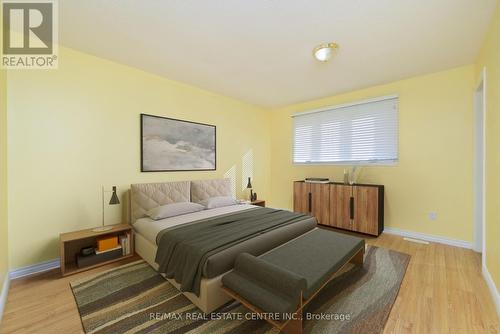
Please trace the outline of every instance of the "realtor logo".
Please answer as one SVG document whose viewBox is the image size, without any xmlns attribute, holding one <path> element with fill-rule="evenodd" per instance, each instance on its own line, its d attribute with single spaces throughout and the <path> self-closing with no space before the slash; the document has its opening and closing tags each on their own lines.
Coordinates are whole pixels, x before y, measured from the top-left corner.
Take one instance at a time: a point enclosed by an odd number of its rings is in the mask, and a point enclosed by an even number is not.
<svg viewBox="0 0 500 334">
<path fill-rule="evenodd" d="M 57 42 L 57 5 L 56 0 L 28 1 L 14 1 L 2 0 L 3 20 L 3 35 L 2 58 L 1 67 L 8 69 L 44 69 L 57 68 L 57 51 L 58 47 Z"/>
</svg>

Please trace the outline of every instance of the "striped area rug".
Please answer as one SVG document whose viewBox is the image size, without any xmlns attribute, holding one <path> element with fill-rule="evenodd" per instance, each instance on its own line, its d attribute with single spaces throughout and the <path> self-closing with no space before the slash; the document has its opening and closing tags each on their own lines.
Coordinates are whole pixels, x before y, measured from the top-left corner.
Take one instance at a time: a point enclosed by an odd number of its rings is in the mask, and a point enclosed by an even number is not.
<svg viewBox="0 0 500 334">
<path fill-rule="evenodd" d="M 210 315 L 205 315 L 175 288 L 145 262 L 141 260 L 70 283 L 81 317 L 83 327 L 86 333 L 190 333 L 194 334 L 201 333 L 235 334 L 244 333 L 278 333 L 272 327 L 262 320 L 252 320 L 253 314 L 237 302 L 230 303 Z M 363 267 L 350 265 L 331 282 L 308 306 L 305 312 L 304 333 L 381 333 L 396 298 L 410 258 L 410 255 L 375 247 L 368 247 Z"/>
</svg>

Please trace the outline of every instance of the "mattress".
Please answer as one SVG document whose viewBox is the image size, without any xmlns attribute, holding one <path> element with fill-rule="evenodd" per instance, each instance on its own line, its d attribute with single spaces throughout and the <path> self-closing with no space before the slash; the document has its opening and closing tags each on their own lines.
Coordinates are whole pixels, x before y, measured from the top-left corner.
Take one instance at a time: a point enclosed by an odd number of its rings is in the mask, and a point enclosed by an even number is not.
<svg viewBox="0 0 500 334">
<path fill-rule="evenodd" d="M 205 278 L 212 278 L 217 276 L 232 269 L 237 255 L 244 252 L 257 256 L 262 254 L 286 242 L 315 228 L 316 226 L 316 219 L 312 217 L 308 217 L 299 222 L 278 228 L 269 232 L 261 234 L 253 238 L 240 243 L 211 256 L 207 260 L 203 268 L 202 276 Z M 133 225 L 136 232 L 156 246 L 156 238 L 159 232 L 166 228 L 172 227 L 208 218 L 236 212 L 254 207 L 253 205 L 243 204 L 201 211 L 156 221 L 149 218 L 142 218 L 137 220 Z"/>
<path fill-rule="evenodd" d="M 152 243 L 156 245 L 156 238 L 159 232 L 167 228 L 168 228 L 208 218 L 219 216 L 225 214 L 232 213 L 256 207 L 249 204 L 237 204 L 239 205 L 234 205 L 200 211 L 196 212 L 168 218 L 160 220 L 154 220 L 150 218 L 139 218 L 133 225 L 136 232 L 141 234 L 145 238 Z"/>
</svg>

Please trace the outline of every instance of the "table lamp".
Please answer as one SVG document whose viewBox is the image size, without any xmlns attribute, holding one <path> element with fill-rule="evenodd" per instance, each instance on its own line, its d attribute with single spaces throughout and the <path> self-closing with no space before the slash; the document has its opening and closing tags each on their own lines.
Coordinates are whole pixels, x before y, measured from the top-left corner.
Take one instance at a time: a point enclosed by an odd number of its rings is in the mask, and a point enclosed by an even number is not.
<svg viewBox="0 0 500 334">
<path fill-rule="evenodd" d="M 105 226 L 105 191 L 103 186 L 102 189 L 102 226 L 97 228 L 95 228 L 91 231 L 96 232 L 101 232 L 110 230 L 114 227 L 110 226 Z M 113 185 L 112 190 L 112 194 L 109 203 L 109 205 L 116 205 L 120 204 L 119 197 L 118 199 L 117 192 L 117 187 Z"/>
<path fill-rule="evenodd" d="M 253 193 L 251 181 L 251 177 L 248 177 L 247 189 L 250 189 L 250 201 L 253 201 Z"/>
</svg>

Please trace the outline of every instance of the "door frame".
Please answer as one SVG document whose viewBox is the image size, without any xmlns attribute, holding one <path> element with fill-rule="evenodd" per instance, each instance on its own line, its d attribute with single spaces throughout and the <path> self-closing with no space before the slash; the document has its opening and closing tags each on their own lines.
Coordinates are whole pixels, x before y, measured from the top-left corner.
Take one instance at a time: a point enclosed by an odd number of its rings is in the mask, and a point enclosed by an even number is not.
<svg viewBox="0 0 500 334">
<path fill-rule="evenodd" d="M 484 67 L 479 74 L 479 78 L 474 91 L 474 170 L 473 174 L 474 184 L 474 251 L 482 253 L 482 263 L 484 264 L 486 260 L 486 210 L 486 116 L 486 93 L 487 89 L 486 80 L 486 68 Z M 478 140 L 481 144 L 481 152 L 477 153 Z M 477 170 L 480 166 L 482 175 L 479 178 Z M 482 131 L 481 135 L 475 130 L 481 127 Z M 481 217 L 478 217 L 478 209 L 481 213 Z M 481 159 L 480 163 L 477 159 Z M 478 124 L 479 121 L 483 124 Z"/>
</svg>

